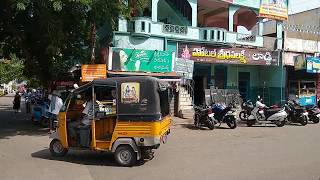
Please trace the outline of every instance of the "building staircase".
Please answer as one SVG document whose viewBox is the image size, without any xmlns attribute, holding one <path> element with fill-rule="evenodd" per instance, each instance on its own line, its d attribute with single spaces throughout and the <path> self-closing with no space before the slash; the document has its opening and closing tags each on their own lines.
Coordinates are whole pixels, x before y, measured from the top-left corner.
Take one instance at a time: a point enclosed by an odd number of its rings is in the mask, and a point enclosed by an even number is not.
<svg viewBox="0 0 320 180">
<path fill-rule="evenodd" d="M 181 118 L 189 118 L 187 119 L 193 118 L 194 112 L 193 103 L 193 99 L 189 92 L 183 87 L 181 87 L 179 91 L 179 114 Z"/>
</svg>

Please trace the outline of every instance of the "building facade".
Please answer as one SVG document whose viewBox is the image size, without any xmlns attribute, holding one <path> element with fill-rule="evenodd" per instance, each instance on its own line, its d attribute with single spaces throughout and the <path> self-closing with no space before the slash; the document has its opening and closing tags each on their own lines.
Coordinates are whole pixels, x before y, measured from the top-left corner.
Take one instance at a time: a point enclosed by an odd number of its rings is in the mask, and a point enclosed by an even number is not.
<svg viewBox="0 0 320 180">
<path fill-rule="evenodd" d="M 131 54 L 126 53 L 126 60 L 134 54 L 130 50 L 138 51 L 143 50 L 148 51 L 163 52 L 172 53 L 172 61 L 167 61 L 167 63 L 172 63 L 171 71 L 176 72 L 180 70 L 187 72 L 178 74 L 180 78 L 193 82 L 194 104 L 202 104 L 204 97 L 204 90 L 213 86 L 220 89 L 238 89 L 243 98 L 255 100 L 257 95 L 261 95 L 267 104 L 279 102 L 283 98 L 285 82 L 282 82 L 284 75 L 281 59 L 282 46 L 283 42 L 282 31 L 283 25 L 281 21 L 277 21 L 274 26 L 277 31 L 271 36 L 264 36 L 264 30 L 263 19 L 259 17 L 260 1 L 256 0 L 150 0 L 149 6 L 142 12 L 135 13 L 135 17 L 130 21 L 120 18 L 118 28 L 114 33 L 113 40 L 114 48 L 123 49 Z M 109 56 L 109 71 L 114 71 L 112 62 L 112 57 Z M 182 64 L 186 64 L 184 68 L 180 68 Z M 140 65 L 140 63 L 134 63 Z"/>
<path fill-rule="evenodd" d="M 288 21 L 284 25 L 284 54 L 283 58 L 286 69 L 286 93 L 287 97 L 292 98 L 298 97 L 302 105 L 315 105 L 320 94 L 320 83 L 319 74 L 320 72 L 318 67 L 320 62 L 319 54 L 320 50 L 320 42 L 319 44 L 320 36 L 320 8 L 316 8 L 310 10 L 291 15 L 289 17 Z"/>
</svg>

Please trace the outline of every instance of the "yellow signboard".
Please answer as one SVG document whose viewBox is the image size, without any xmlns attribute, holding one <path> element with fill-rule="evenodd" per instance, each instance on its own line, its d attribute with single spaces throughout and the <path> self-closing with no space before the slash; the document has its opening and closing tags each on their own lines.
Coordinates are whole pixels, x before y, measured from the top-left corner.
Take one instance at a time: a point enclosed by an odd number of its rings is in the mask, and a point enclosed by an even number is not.
<svg viewBox="0 0 320 180">
<path fill-rule="evenodd" d="M 288 18 L 288 4 L 287 0 L 261 0 L 260 10 L 259 12 L 259 16 L 262 17 L 278 20 L 287 20 Z"/>
<path fill-rule="evenodd" d="M 81 78 L 82 82 L 86 82 L 91 81 L 95 79 L 101 79 L 106 78 L 107 72 L 106 68 L 106 64 L 93 64 L 91 65 L 82 65 L 81 70 Z"/>
</svg>

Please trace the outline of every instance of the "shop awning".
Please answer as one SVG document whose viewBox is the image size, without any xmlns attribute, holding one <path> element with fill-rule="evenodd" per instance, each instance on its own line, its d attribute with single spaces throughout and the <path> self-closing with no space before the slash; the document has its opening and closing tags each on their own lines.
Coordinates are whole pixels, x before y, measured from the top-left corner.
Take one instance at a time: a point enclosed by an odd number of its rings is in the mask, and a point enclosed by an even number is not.
<svg viewBox="0 0 320 180">
<path fill-rule="evenodd" d="M 178 76 L 176 72 L 168 72 L 160 73 L 138 72 L 132 72 L 116 71 L 110 71 L 110 69 L 107 73 L 112 76 L 116 75 L 121 76 L 144 76 L 161 77 L 168 77 L 176 79 L 178 79 L 181 77 L 179 76 Z"/>
</svg>

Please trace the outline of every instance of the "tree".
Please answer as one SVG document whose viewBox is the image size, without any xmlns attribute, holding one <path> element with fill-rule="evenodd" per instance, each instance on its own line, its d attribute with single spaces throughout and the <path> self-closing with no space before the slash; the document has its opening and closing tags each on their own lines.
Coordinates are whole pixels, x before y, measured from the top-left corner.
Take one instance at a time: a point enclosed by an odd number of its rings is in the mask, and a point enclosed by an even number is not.
<svg viewBox="0 0 320 180">
<path fill-rule="evenodd" d="M 25 76 L 38 78 L 43 85 L 48 85 L 50 81 L 56 78 L 58 74 L 64 72 L 74 64 L 78 62 L 83 63 L 88 63 L 90 61 L 97 37 L 94 29 L 98 29 L 106 25 L 114 29 L 116 28 L 118 17 L 122 16 L 130 19 L 132 7 L 128 6 L 128 2 L 123 0 L 1 0 L 0 5 L 1 9 L 0 14 L 0 49 L 3 51 L 2 56 L 6 58 L 12 53 L 16 54 L 18 58 L 24 59 L 24 63 L 25 67 L 23 72 Z M 147 4 L 147 0 L 140 0 L 138 7 L 142 9 Z"/>
<path fill-rule="evenodd" d="M 23 62 L 19 59 L 13 54 L 10 54 L 10 60 L 4 60 L 0 62 L 0 84 L 9 82 L 12 80 L 22 80 L 23 78 L 23 71 L 24 65 L 23 67 Z"/>
</svg>

